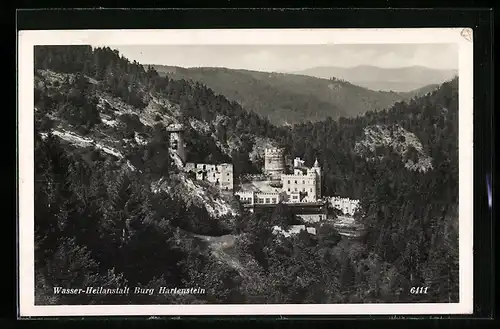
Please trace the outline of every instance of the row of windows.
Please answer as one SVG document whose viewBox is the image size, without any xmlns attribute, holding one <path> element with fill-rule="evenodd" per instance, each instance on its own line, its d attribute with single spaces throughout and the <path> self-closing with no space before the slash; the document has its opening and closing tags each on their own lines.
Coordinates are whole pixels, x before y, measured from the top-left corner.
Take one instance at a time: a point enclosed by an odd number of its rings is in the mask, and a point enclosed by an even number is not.
<svg viewBox="0 0 500 329">
<path fill-rule="evenodd" d="M 309 180 L 307 180 L 308 185 L 309 184 L 312 184 L 313 182 Z M 306 184 L 306 181 L 304 180 L 302 180 L 302 184 Z M 287 184 L 290 184 L 291 181 L 289 180 L 287 180 Z M 296 181 L 295 179 L 294 184 L 298 184 L 297 179 Z"/>
<path fill-rule="evenodd" d="M 206 170 L 207 166 L 207 165 L 204 164 L 202 167 L 203 170 Z M 212 167 L 212 170 L 217 170 L 217 168 Z M 227 175 L 229 176 L 230 174 L 228 171 Z"/>
<path fill-rule="evenodd" d="M 304 188 L 303 187 L 302 192 L 306 192 L 306 188 Z M 291 192 L 291 188 L 288 188 L 287 191 L 290 192 Z M 293 191 L 298 192 L 298 189 L 296 188 L 293 189 L 295 190 Z M 310 188 L 310 192 L 313 192 L 313 190 L 314 189 Z"/>
<path fill-rule="evenodd" d="M 273 204 L 277 203 L 277 199 L 275 198 L 258 198 L 257 203 L 273 203 Z"/>
<path fill-rule="evenodd" d="M 198 180 L 204 180 L 207 178 L 202 174 L 198 174 L 197 177 Z M 231 178 L 229 177 L 223 182 L 231 183 Z M 217 178 L 215 179 L 216 183 L 219 183 L 220 182 L 219 178 Z M 215 177 L 216 176 L 212 177 L 215 178 Z"/>
</svg>

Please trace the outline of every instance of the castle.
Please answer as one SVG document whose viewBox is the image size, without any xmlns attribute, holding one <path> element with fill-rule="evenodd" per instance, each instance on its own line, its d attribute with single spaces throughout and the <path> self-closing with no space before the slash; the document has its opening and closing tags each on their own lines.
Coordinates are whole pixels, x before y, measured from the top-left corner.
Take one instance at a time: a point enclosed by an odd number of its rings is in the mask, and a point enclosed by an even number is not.
<svg viewBox="0 0 500 329">
<path fill-rule="evenodd" d="M 317 158 L 312 167 L 307 167 L 302 159 L 298 157 L 294 159 L 292 169 L 288 173 L 285 164 L 285 153 L 283 148 L 266 148 L 264 154 L 264 171 L 266 179 L 254 179 L 249 182 L 241 184 L 240 188 L 234 193 L 243 205 L 252 211 L 255 206 L 260 207 L 273 206 L 281 202 L 292 205 L 297 215 L 310 222 L 315 222 L 327 218 L 328 203 L 334 208 L 341 210 L 344 214 L 352 216 L 359 204 L 359 200 L 352 200 L 348 198 L 332 197 L 328 200 L 322 199 L 321 182 L 322 171 Z M 183 135 L 184 127 L 178 124 L 167 126 L 167 130 L 170 134 L 170 150 L 179 157 L 186 172 L 193 173 L 196 180 L 205 181 L 215 184 L 222 191 L 234 192 L 234 180 L 233 165 L 229 163 L 214 164 L 200 163 L 187 163 L 185 145 Z"/>
<path fill-rule="evenodd" d="M 304 161 L 299 158 L 294 158 L 293 173 L 289 174 L 281 174 L 281 181 L 283 185 L 283 189 L 290 197 L 289 202 L 314 202 L 321 198 L 321 169 L 317 160 L 317 158 L 312 168 L 309 168 L 304 165 Z"/>
<path fill-rule="evenodd" d="M 284 150 L 273 148 L 265 150 L 265 166 L 264 170 L 270 179 L 266 181 L 253 181 L 247 184 L 243 184 L 241 190 L 235 193 L 243 203 L 248 205 L 259 204 L 276 204 L 280 202 L 293 203 L 317 203 L 321 198 L 321 169 L 317 160 L 311 168 L 307 168 L 299 157 L 294 160 L 294 165 L 293 172 L 287 174 L 285 171 Z"/>
<path fill-rule="evenodd" d="M 187 154 L 186 155 L 184 136 L 184 126 L 180 124 L 171 124 L 166 129 L 170 135 L 169 142 L 171 151 L 178 156 L 181 161 L 185 171 L 188 172 L 194 173 L 197 180 L 207 181 L 214 184 L 223 191 L 233 191 L 234 185 L 233 165 L 229 163 L 216 164 L 198 163 L 190 163 L 186 162 Z"/>
<path fill-rule="evenodd" d="M 293 212 L 299 217 L 308 222 L 316 222 L 327 219 L 328 213 L 326 204 L 321 195 L 321 169 L 318 161 L 316 160 L 312 167 L 305 166 L 305 161 L 298 157 L 293 160 L 293 167 L 288 173 L 285 166 L 284 150 L 279 148 L 267 148 L 264 153 L 264 172 L 268 179 L 266 180 L 253 180 L 242 185 L 239 191 L 235 192 L 244 206 L 252 211 L 256 208 L 271 208 L 281 202 L 290 205 Z"/>
<path fill-rule="evenodd" d="M 264 169 L 265 174 L 270 178 L 266 181 L 256 180 L 243 185 L 241 189 L 235 193 L 243 204 L 250 208 L 276 204 L 281 202 L 289 204 L 295 209 L 295 213 L 304 220 L 308 222 L 316 222 L 327 218 L 328 212 L 328 204 L 333 208 L 341 211 L 344 215 L 353 216 L 359 205 L 359 200 L 335 196 L 327 199 L 323 199 L 321 190 L 322 182 L 322 172 L 317 158 L 312 167 L 307 167 L 304 160 L 297 156 L 293 161 L 293 167 L 290 173 L 286 173 L 284 157 L 284 150 L 277 148 L 270 148 L 265 150 Z"/>
</svg>

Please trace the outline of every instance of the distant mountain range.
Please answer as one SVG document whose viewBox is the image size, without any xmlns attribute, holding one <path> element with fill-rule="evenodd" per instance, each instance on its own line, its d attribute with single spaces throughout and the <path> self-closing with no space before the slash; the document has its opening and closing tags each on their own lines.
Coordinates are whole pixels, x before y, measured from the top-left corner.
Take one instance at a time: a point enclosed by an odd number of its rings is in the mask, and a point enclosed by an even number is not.
<svg viewBox="0 0 500 329">
<path fill-rule="evenodd" d="M 332 77 L 348 81 L 356 85 L 364 87 L 373 90 L 403 92 L 407 92 L 429 85 L 436 84 L 440 84 L 451 79 L 458 74 L 458 70 L 443 70 L 433 69 L 421 66 L 416 66 L 397 68 L 383 68 L 367 65 L 363 65 L 350 68 L 336 67 L 317 67 L 288 73 L 298 74 L 328 79 Z"/>
<path fill-rule="evenodd" d="M 216 93 L 224 96 L 231 101 L 237 102 L 245 108 L 253 111 L 262 116 L 266 117 L 273 123 L 278 125 L 298 123 L 308 121 L 313 122 L 323 120 L 329 117 L 336 119 L 340 117 L 353 117 L 361 115 L 370 110 L 385 109 L 397 102 L 411 99 L 416 96 L 421 96 L 435 89 L 437 85 L 420 86 L 416 90 L 401 93 L 381 91 L 375 91 L 355 85 L 347 81 L 318 78 L 304 75 L 281 73 L 260 72 L 256 71 L 204 67 L 198 68 L 187 68 L 158 65 L 144 65 L 154 67 L 162 76 L 166 75 L 173 79 L 182 79 L 195 81 L 204 84 Z"/>
</svg>

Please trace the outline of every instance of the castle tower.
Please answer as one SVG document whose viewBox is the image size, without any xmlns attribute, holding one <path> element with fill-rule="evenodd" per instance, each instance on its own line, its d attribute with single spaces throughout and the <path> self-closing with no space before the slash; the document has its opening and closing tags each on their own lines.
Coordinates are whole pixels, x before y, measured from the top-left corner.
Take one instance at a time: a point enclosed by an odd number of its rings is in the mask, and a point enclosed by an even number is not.
<svg viewBox="0 0 500 329">
<path fill-rule="evenodd" d="M 314 163 L 313 168 L 315 171 L 317 175 L 316 192 L 316 196 L 317 198 L 321 198 L 321 188 L 322 184 L 321 175 L 321 168 L 317 159 L 317 157 Z"/>
<path fill-rule="evenodd" d="M 281 175 L 285 173 L 284 149 L 280 148 L 269 148 L 265 150 L 265 166 L 264 168 L 266 173 L 270 174 L 273 179 L 277 180 L 281 180 Z"/>
<path fill-rule="evenodd" d="M 165 129 L 170 133 L 170 137 L 169 141 L 171 150 L 175 151 L 182 161 L 184 164 L 186 161 L 186 154 L 184 140 L 184 129 L 183 125 L 179 124 L 172 124 Z"/>
<path fill-rule="evenodd" d="M 232 191 L 234 187 L 234 183 L 233 164 L 226 163 L 219 165 L 219 170 L 220 172 L 219 177 L 220 177 L 219 181 L 221 189 L 224 191 Z"/>
</svg>

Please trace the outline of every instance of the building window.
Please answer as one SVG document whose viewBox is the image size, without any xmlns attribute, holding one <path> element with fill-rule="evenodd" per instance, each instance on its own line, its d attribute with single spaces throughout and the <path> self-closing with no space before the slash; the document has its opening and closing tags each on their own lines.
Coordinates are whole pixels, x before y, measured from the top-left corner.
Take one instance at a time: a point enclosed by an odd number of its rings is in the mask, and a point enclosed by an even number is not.
<svg viewBox="0 0 500 329">
<path fill-rule="evenodd" d="M 272 202 L 275 203 L 276 203 L 276 198 L 272 198 Z"/>
<path fill-rule="evenodd" d="M 297 199 L 297 196 L 295 195 L 294 194 L 293 199 Z"/>
<path fill-rule="evenodd" d="M 266 198 L 265 201 L 265 203 L 270 203 L 270 199 L 268 198 Z"/>
<path fill-rule="evenodd" d="M 313 189 L 311 187 L 310 192 L 313 192 Z"/>
<path fill-rule="evenodd" d="M 295 179 L 295 184 L 297 184 L 297 181 Z"/>
<path fill-rule="evenodd" d="M 290 184 L 290 180 L 289 181 L 288 179 L 287 184 Z"/>
<path fill-rule="evenodd" d="M 259 203 L 264 203 L 264 200 L 261 198 L 258 199 Z"/>
<path fill-rule="evenodd" d="M 206 165 L 203 165 L 203 170 L 207 169 L 206 168 Z"/>
<path fill-rule="evenodd" d="M 297 188 L 294 188 L 294 191 L 297 192 Z"/>
<path fill-rule="evenodd" d="M 304 179 L 302 184 L 306 184 L 305 183 Z"/>
<path fill-rule="evenodd" d="M 290 192 L 290 188 L 286 189 L 289 191 L 287 192 Z"/>
<path fill-rule="evenodd" d="M 229 173 L 227 173 L 227 176 L 229 176 Z"/>
</svg>

